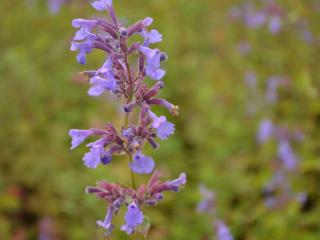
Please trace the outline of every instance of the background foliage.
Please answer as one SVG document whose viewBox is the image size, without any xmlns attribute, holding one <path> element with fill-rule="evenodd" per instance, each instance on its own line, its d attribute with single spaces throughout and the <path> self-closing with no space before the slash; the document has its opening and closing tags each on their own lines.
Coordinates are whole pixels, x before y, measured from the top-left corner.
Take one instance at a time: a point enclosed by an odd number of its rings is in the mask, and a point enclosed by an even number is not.
<svg viewBox="0 0 320 240">
<path fill-rule="evenodd" d="M 320 106 L 319 102 L 320 86 L 319 42 L 320 32 L 320 10 L 318 1 L 306 0 L 289 0 L 277 1 L 285 10 L 288 17 L 280 33 L 272 34 L 263 28 L 249 29 L 240 22 L 230 20 L 230 9 L 245 1 L 227 0 L 222 1 L 204 0 L 191 1 L 179 0 L 114 0 L 115 8 L 124 22 L 133 22 L 146 16 L 152 16 L 155 20 L 155 27 L 164 34 L 164 42 L 157 46 L 168 53 L 165 97 L 181 107 L 180 117 L 171 119 L 177 126 L 176 134 L 167 141 L 152 155 L 166 178 L 174 178 L 183 170 L 189 175 L 186 189 L 178 194 L 168 194 L 158 208 L 145 210 L 152 220 L 152 228 L 148 239 L 215 239 L 210 219 L 197 213 L 195 209 L 199 200 L 198 183 L 202 182 L 216 191 L 218 215 L 227 223 L 236 239 L 249 239 L 270 240 L 293 239 L 315 240 L 320 238 L 320 207 L 319 203 L 320 163 Z M 52 235 L 50 239 L 104 239 L 102 230 L 96 226 L 95 221 L 104 217 L 106 208 L 103 202 L 84 193 L 85 186 L 94 184 L 96 180 L 101 179 L 130 181 L 121 157 L 107 167 L 100 167 L 96 172 L 84 167 L 81 160 L 85 148 L 70 152 L 70 140 L 67 133 L 70 128 L 86 128 L 100 125 L 108 121 L 121 123 L 122 113 L 114 100 L 107 96 L 97 99 L 86 97 L 87 85 L 77 73 L 85 69 L 97 68 L 104 56 L 96 52 L 90 55 L 86 66 L 79 66 L 75 60 L 75 54 L 69 51 L 69 43 L 74 33 L 70 21 L 76 17 L 88 18 L 96 14 L 85 1 L 68 1 L 57 14 L 51 14 L 45 1 L 2 0 L 0 6 L 0 167 L 0 239 L 38 239 L 41 231 Z M 264 204 L 262 190 L 272 175 L 271 163 L 276 151 L 272 143 L 262 147 L 257 144 L 255 137 L 259 121 L 265 116 L 303 132 L 305 138 L 293 147 L 299 157 L 299 170 L 292 175 L 293 190 L 308 194 L 308 200 L 302 207 L 294 201 L 283 208 L 271 211 Z M 288 83 L 279 87 L 279 101 L 272 107 L 261 104 L 267 79 L 270 75 L 285 75 Z M 308 22 L 315 41 L 307 42 L 303 40 L 296 24 L 300 19 Z M 256 96 L 252 96 L 243 78 L 248 71 L 255 71 L 258 77 Z M 239 43 L 250 46 L 250 52 L 246 54 L 239 53 Z M 112 239 L 127 239 L 123 233 L 116 231 Z"/>
</svg>

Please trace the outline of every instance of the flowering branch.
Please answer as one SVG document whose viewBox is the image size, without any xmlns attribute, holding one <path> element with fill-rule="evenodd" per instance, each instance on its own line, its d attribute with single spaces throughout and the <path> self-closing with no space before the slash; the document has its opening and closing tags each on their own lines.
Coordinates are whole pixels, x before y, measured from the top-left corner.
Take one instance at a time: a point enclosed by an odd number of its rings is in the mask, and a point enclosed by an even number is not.
<svg viewBox="0 0 320 240">
<path fill-rule="evenodd" d="M 108 11 L 110 20 L 96 19 L 76 19 L 72 20 L 72 26 L 78 29 L 71 45 L 71 51 L 78 51 L 77 60 L 80 64 L 86 64 L 86 55 L 94 49 L 102 50 L 106 55 L 106 60 L 100 69 L 82 72 L 88 78 L 90 85 L 88 96 L 100 96 L 106 91 L 122 100 L 124 113 L 124 122 L 122 127 L 119 131 L 111 123 L 107 123 L 103 129 L 92 128 L 88 130 L 70 129 L 69 134 L 72 138 L 71 150 L 75 148 L 83 142 L 90 136 L 98 136 L 97 140 L 86 145 L 90 151 L 83 156 L 84 165 L 90 168 L 96 168 L 99 164 L 108 165 L 112 160 L 112 155 L 127 155 L 129 161 L 128 165 L 131 177 L 131 188 L 105 181 L 99 181 L 96 187 L 87 187 L 87 193 L 92 193 L 107 202 L 108 206 L 107 214 L 104 221 L 97 221 L 98 225 L 106 229 L 109 234 L 113 230 L 112 220 L 113 216 L 118 213 L 121 206 L 126 205 L 125 223 L 120 229 L 128 234 L 138 231 L 146 235 L 148 230 L 143 228 L 146 219 L 140 208 L 145 205 L 155 205 L 163 198 L 163 191 L 178 191 L 180 187 L 186 184 L 186 174 L 182 172 L 176 180 L 163 182 L 159 180 L 160 175 L 159 171 L 154 171 L 155 163 L 152 158 L 143 154 L 144 147 L 148 142 L 154 149 L 158 148 L 157 138 L 164 141 L 175 132 L 174 124 L 168 121 L 165 116 L 158 116 L 152 111 L 152 107 L 157 105 L 165 107 L 173 115 L 178 115 L 178 107 L 170 103 L 166 99 L 155 98 L 164 86 L 162 79 L 165 75 L 165 71 L 161 67 L 161 63 L 167 60 L 167 55 L 159 50 L 150 48 L 150 44 L 162 42 L 162 35 L 155 28 L 150 31 L 146 28 L 152 24 L 153 19 L 148 17 L 128 27 L 119 22 L 112 5 L 112 0 L 98 0 L 91 4 L 97 11 Z M 136 188 L 134 174 L 150 174 L 153 173 L 147 185 L 143 184 Z M 139 112 L 139 119 L 137 124 L 129 123 L 129 114 L 135 110 Z M 130 45 L 128 39 L 134 35 L 141 35 L 143 43 L 136 42 Z M 155 82 L 151 88 L 144 82 L 147 76 Z M 134 59 L 138 64 L 131 64 L 129 59 Z"/>
</svg>

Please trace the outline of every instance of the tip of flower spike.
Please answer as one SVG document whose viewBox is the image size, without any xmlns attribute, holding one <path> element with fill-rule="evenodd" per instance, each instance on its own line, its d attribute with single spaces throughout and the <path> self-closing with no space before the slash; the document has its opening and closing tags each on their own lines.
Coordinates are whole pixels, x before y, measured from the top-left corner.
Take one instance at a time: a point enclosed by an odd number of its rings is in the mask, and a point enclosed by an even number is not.
<svg viewBox="0 0 320 240">
<path fill-rule="evenodd" d="M 170 109 L 170 113 L 174 116 L 178 116 L 179 114 L 179 106 L 174 106 Z"/>
</svg>

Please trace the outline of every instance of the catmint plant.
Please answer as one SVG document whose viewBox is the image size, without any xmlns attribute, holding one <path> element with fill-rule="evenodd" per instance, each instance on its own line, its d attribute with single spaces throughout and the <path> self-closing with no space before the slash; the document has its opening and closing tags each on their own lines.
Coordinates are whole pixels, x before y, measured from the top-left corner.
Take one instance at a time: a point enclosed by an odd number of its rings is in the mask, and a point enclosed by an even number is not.
<svg viewBox="0 0 320 240">
<path fill-rule="evenodd" d="M 96 186 L 87 187 L 86 192 L 95 195 L 107 203 L 107 212 L 104 220 L 97 221 L 98 225 L 102 227 L 110 234 L 113 228 L 112 220 L 122 207 L 127 209 L 121 229 L 129 235 L 135 232 L 147 233 L 146 222 L 147 217 L 142 212 L 143 207 L 155 205 L 164 198 L 164 191 L 177 191 L 186 184 L 186 174 L 182 172 L 178 178 L 170 181 L 160 181 L 160 171 L 155 170 L 155 162 L 153 158 L 145 154 L 145 145 L 148 144 L 156 150 L 159 146 L 159 141 L 166 140 L 175 130 L 174 124 L 168 121 L 165 116 L 159 116 L 153 111 L 154 107 L 161 106 L 165 108 L 174 116 L 178 115 L 178 107 L 164 99 L 157 97 L 164 84 L 162 80 L 166 72 L 160 65 L 168 59 L 166 53 L 156 48 L 151 48 L 151 45 L 162 41 L 162 34 L 155 29 L 148 30 L 154 19 L 148 17 L 128 26 L 124 26 L 119 20 L 113 8 L 112 0 L 99 0 L 92 3 L 92 7 L 98 11 L 108 13 L 109 20 L 99 18 L 89 19 L 73 19 L 72 25 L 77 31 L 71 44 L 71 51 L 77 51 L 77 61 L 81 64 L 86 64 L 86 56 L 94 50 L 99 50 L 105 53 L 106 59 L 100 68 L 83 72 L 89 83 L 88 95 L 95 97 L 108 93 L 119 99 L 123 107 L 124 117 L 122 126 L 119 130 L 111 123 L 106 123 L 103 129 L 92 128 L 85 130 L 72 129 L 68 132 L 72 139 L 71 149 L 75 148 L 91 136 L 96 137 L 95 141 L 87 144 L 88 151 L 83 158 L 83 162 L 86 167 L 94 169 L 101 165 L 106 166 L 107 170 L 111 171 L 109 164 L 113 159 L 113 155 L 123 155 L 127 160 L 122 165 L 130 170 L 131 186 L 113 183 L 104 180 L 98 181 Z M 137 174 L 152 174 L 148 182 L 138 186 L 135 179 Z M 140 36 L 141 42 L 133 42 L 130 38 L 136 35 Z M 135 123 L 130 117 L 134 112 L 139 116 Z"/>
<path fill-rule="evenodd" d="M 215 192 L 214 192 L 207 188 L 204 184 L 200 184 L 199 186 L 199 190 L 201 195 L 202 200 L 198 203 L 197 210 L 200 214 L 201 213 L 208 215 L 211 219 L 213 228 L 215 232 L 216 238 L 218 240 L 233 240 L 233 237 L 229 229 L 223 220 L 217 218 L 216 207 L 216 197 Z"/>
<path fill-rule="evenodd" d="M 297 172 L 298 164 L 298 158 L 294 151 L 292 147 L 292 141 L 301 141 L 303 137 L 299 131 L 294 132 L 285 127 L 275 125 L 270 119 L 265 119 L 260 123 L 259 130 L 257 135 L 257 139 L 260 144 L 266 143 L 268 141 L 272 139 L 276 142 L 277 146 L 277 151 L 276 160 L 274 166 L 273 176 L 269 182 L 265 186 L 263 191 L 265 198 L 265 203 L 267 207 L 272 208 L 280 208 L 286 205 L 290 200 L 295 200 L 302 204 L 306 201 L 307 195 L 304 193 L 296 193 L 292 191 L 290 177 L 291 173 Z"/>
</svg>

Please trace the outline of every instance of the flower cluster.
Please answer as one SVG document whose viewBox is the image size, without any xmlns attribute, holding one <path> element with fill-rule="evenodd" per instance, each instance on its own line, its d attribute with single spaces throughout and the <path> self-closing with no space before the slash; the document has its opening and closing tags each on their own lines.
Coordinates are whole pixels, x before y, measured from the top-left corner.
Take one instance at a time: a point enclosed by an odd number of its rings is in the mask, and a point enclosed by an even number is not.
<svg viewBox="0 0 320 240">
<path fill-rule="evenodd" d="M 233 20 L 241 20 L 247 26 L 254 29 L 260 27 L 267 26 L 268 30 L 273 34 L 275 34 L 281 31 L 283 23 L 285 16 L 285 12 L 274 0 L 269 0 L 264 2 L 262 8 L 257 8 L 253 2 L 246 2 L 241 5 L 233 7 L 230 12 L 230 15 Z"/>
<path fill-rule="evenodd" d="M 213 227 L 215 231 L 217 240 L 233 240 L 233 237 L 229 229 L 226 224 L 222 220 L 217 218 L 216 215 L 216 204 L 215 193 L 207 188 L 205 185 L 201 184 L 199 187 L 200 192 L 202 199 L 199 203 L 197 207 L 197 212 L 202 213 L 209 215 L 212 219 L 213 217 Z"/>
<path fill-rule="evenodd" d="M 312 31 L 309 23 L 305 16 L 298 16 L 294 19 L 290 18 L 290 13 L 288 9 L 280 5 L 277 1 L 273 0 L 263 0 L 261 1 L 246 1 L 243 3 L 232 7 L 229 12 L 228 16 L 232 21 L 236 22 L 240 22 L 248 28 L 251 29 L 257 29 L 266 28 L 268 32 L 274 35 L 282 32 L 286 28 L 291 27 L 296 36 L 308 44 L 314 44 L 319 45 L 319 40 Z M 241 43 L 239 46 L 239 50 L 241 54 L 246 53 L 250 45 Z"/>
<path fill-rule="evenodd" d="M 90 168 L 96 168 L 99 164 L 107 165 L 111 162 L 114 155 L 127 155 L 130 160 L 128 164 L 131 174 L 132 187 L 127 187 L 101 180 L 96 187 L 87 187 L 87 193 L 94 193 L 108 203 L 108 208 L 105 220 L 96 222 L 110 233 L 113 228 L 112 219 L 122 205 L 127 205 L 127 212 L 125 216 L 125 224 L 120 228 L 128 234 L 135 232 L 143 223 L 145 218 L 141 210 L 142 205 L 154 205 L 163 199 L 163 191 L 178 191 L 180 187 L 186 184 L 186 176 L 183 172 L 178 179 L 171 181 L 163 182 L 159 181 L 159 172 L 155 170 L 155 161 L 150 157 L 143 154 L 144 146 L 149 143 L 154 150 L 159 146 L 158 139 L 165 140 L 175 132 L 174 124 L 168 121 L 166 117 L 157 115 L 152 111 L 152 106 L 163 106 L 174 116 L 178 115 L 178 107 L 164 99 L 156 97 L 165 84 L 162 80 L 166 72 L 161 67 L 161 63 L 167 60 L 167 54 L 149 45 L 162 41 L 162 35 L 156 29 L 148 30 L 154 19 L 148 17 L 127 27 L 122 24 L 118 19 L 113 8 L 112 0 L 99 0 L 92 3 L 94 9 L 108 12 L 110 19 L 108 20 L 98 18 L 92 19 L 73 19 L 72 25 L 77 31 L 71 44 L 71 51 L 77 51 L 77 61 L 81 64 L 85 64 L 87 55 L 95 49 L 103 51 L 106 55 L 106 60 L 99 69 L 82 72 L 90 84 L 88 92 L 88 96 L 99 96 L 107 92 L 120 99 L 123 105 L 124 123 L 120 130 L 111 123 L 107 123 L 103 129 L 92 128 L 87 130 L 70 129 L 69 134 L 72 138 L 71 149 L 75 148 L 85 141 L 90 136 L 96 137 L 96 141 L 86 144 L 89 150 L 83 157 L 84 165 Z M 150 174 L 153 173 L 147 185 L 143 184 L 136 189 L 134 178 L 134 174 Z M 136 110 L 138 114 L 138 123 L 130 122 L 129 115 Z M 142 42 L 132 42 L 130 38 L 135 35 L 141 36 Z M 148 76 L 153 84 L 149 87 L 145 81 Z"/>
<path fill-rule="evenodd" d="M 298 164 L 298 158 L 294 152 L 292 148 L 292 141 L 301 141 L 303 137 L 302 133 L 298 131 L 290 131 L 287 127 L 277 126 L 269 119 L 263 119 L 260 124 L 257 136 L 257 139 L 260 144 L 266 143 L 268 141 L 272 139 L 277 143 L 277 156 L 276 158 L 274 175 L 268 184 L 264 187 L 265 202 L 268 207 L 272 208 L 276 208 L 284 206 L 292 199 L 296 200 L 302 204 L 306 201 L 306 193 L 296 193 L 292 192 L 289 179 L 289 173 L 296 171 Z"/>
</svg>

